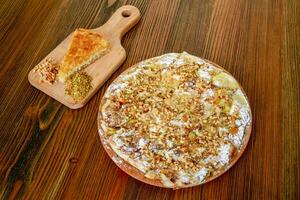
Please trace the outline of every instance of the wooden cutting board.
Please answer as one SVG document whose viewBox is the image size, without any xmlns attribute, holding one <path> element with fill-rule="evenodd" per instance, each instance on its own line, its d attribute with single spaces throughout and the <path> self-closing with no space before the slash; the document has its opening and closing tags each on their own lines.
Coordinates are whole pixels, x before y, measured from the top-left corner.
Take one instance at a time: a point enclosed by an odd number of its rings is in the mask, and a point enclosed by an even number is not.
<svg viewBox="0 0 300 200">
<path fill-rule="evenodd" d="M 136 25 L 140 18 L 140 13 L 138 9 L 134 6 L 126 5 L 118 9 L 104 25 L 98 28 L 93 29 L 91 30 L 97 32 L 110 42 L 110 51 L 102 57 L 91 64 L 84 69 L 85 72 L 89 74 L 92 78 L 91 84 L 93 88 L 89 93 L 83 100 L 76 102 L 69 96 L 65 94 L 65 90 L 64 83 L 58 81 L 51 85 L 51 84 L 45 82 L 41 82 L 40 78 L 38 73 L 31 70 L 28 76 L 29 81 L 33 86 L 55 99 L 68 107 L 72 109 L 77 109 L 83 107 L 91 98 L 98 90 L 103 84 L 126 59 L 126 53 L 125 49 L 121 46 L 121 40 L 125 33 L 129 31 L 134 25 Z M 57 63 L 61 61 L 68 48 L 72 38 L 73 33 L 72 33 L 64 40 L 41 61 L 42 62 L 48 58 L 53 58 Z"/>
</svg>

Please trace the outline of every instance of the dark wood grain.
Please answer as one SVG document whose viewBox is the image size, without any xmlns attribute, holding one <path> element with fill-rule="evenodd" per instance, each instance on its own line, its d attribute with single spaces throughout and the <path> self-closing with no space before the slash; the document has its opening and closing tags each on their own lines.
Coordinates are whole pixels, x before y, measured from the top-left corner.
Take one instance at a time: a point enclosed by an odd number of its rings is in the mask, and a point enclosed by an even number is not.
<svg viewBox="0 0 300 200">
<path fill-rule="evenodd" d="M 107 1 L 91 0 L 82 1 L 70 0 L 16 0 L 12 1 L 0 0 L 0 163 L 0 199 L 167 199 L 299 199 L 300 178 L 299 174 L 300 144 L 300 1 L 294 0 L 255 1 L 237 0 L 163 0 L 111 0 Z M 253 133 L 244 155 L 230 170 L 219 178 L 202 186 L 173 191 L 144 184 L 126 175 L 111 161 L 101 145 L 97 130 L 97 113 L 99 104 L 106 88 L 121 72 L 139 61 L 168 52 L 180 52 L 185 51 L 217 63 L 233 74 L 242 85 L 249 98 L 253 113 Z M 27 77 L 28 72 L 64 38 L 77 27 L 94 28 L 104 23 L 116 9 L 125 4 L 133 4 L 141 10 L 142 16 L 140 23 L 123 38 L 123 44 L 128 54 L 127 59 L 84 108 L 77 110 L 71 110 L 30 86 Z"/>
</svg>

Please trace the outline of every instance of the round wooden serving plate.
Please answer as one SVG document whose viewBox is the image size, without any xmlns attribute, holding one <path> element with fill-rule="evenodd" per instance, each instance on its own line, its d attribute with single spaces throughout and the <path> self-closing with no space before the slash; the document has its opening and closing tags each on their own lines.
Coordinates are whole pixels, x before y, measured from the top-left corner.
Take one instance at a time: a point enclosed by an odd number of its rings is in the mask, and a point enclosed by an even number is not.
<svg viewBox="0 0 300 200">
<path fill-rule="evenodd" d="M 100 103 L 97 122 L 98 127 L 98 131 L 103 147 L 110 157 L 119 168 L 129 175 L 142 182 L 155 186 L 167 188 L 161 182 L 160 180 L 156 179 L 150 179 L 145 177 L 143 173 L 124 160 L 115 153 L 110 146 L 103 136 L 105 134 L 103 129 L 102 129 L 100 121 L 102 120 L 102 116 L 101 109 L 106 99 L 103 97 Z M 190 184 L 183 187 L 177 188 L 171 188 L 173 189 L 177 189 L 191 187 L 204 184 L 217 178 L 223 174 L 233 166 L 242 155 L 245 150 L 247 145 L 250 138 L 252 126 L 252 117 L 251 108 L 247 97 L 243 89 L 239 84 L 241 90 L 245 96 L 249 105 L 249 113 L 250 121 L 248 125 L 246 126 L 244 135 L 242 143 L 238 151 L 234 153 L 230 161 L 230 164 L 227 165 L 215 175 L 207 179 L 199 184 Z M 216 64 L 203 58 L 199 58 L 210 64 L 223 70 L 229 74 L 233 77 L 230 73 L 223 68 Z M 122 74 L 126 74 L 130 70 L 136 66 L 137 64 L 125 70 Z M 119 77 L 117 77 L 112 83 L 112 84 L 118 81 Z"/>
</svg>

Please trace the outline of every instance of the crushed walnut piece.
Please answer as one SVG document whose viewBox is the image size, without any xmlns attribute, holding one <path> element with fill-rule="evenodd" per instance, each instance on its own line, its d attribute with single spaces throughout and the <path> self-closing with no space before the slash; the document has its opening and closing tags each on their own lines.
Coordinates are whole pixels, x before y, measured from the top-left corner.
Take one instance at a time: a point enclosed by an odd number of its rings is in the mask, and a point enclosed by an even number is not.
<svg viewBox="0 0 300 200">
<path fill-rule="evenodd" d="M 56 78 L 57 75 L 60 67 L 58 63 L 52 58 L 47 58 L 36 66 L 34 67 L 33 71 L 38 73 L 40 77 L 40 82 L 45 82 L 50 84 L 54 84 L 57 81 Z"/>
<path fill-rule="evenodd" d="M 106 91 L 104 103 L 101 109 L 103 118 L 101 122 L 104 132 L 104 136 L 116 153 L 122 158 L 144 173 L 147 178 L 160 179 L 166 187 L 181 187 L 198 184 L 219 173 L 228 166 L 242 144 L 245 131 L 250 122 L 250 109 L 246 98 L 235 79 L 225 71 L 187 53 L 180 54 L 169 54 L 148 60 L 139 64 L 120 76 Z"/>
</svg>

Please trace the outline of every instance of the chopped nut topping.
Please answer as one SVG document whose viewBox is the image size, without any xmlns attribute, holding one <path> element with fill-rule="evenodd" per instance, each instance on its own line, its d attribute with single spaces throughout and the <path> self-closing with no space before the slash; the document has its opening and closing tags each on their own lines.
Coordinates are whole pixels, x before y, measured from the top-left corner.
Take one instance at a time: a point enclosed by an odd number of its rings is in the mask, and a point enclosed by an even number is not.
<svg viewBox="0 0 300 200">
<path fill-rule="evenodd" d="M 46 82 L 50 84 L 52 84 L 56 82 L 56 77 L 58 73 L 60 67 L 58 63 L 53 59 L 51 58 L 47 58 L 47 59 L 43 61 L 36 66 L 34 67 L 33 71 L 38 73 L 40 77 L 40 81 L 42 82 Z"/>
<path fill-rule="evenodd" d="M 66 79 L 65 86 L 65 94 L 69 95 L 70 96 L 77 102 L 85 98 L 88 94 L 92 88 L 91 81 L 92 81 L 92 77 L 85 72 L 83 71 L 79 71 L 74 74 Z M 112 117 L 114 117 L 113 114 Z"/>
</svg>

